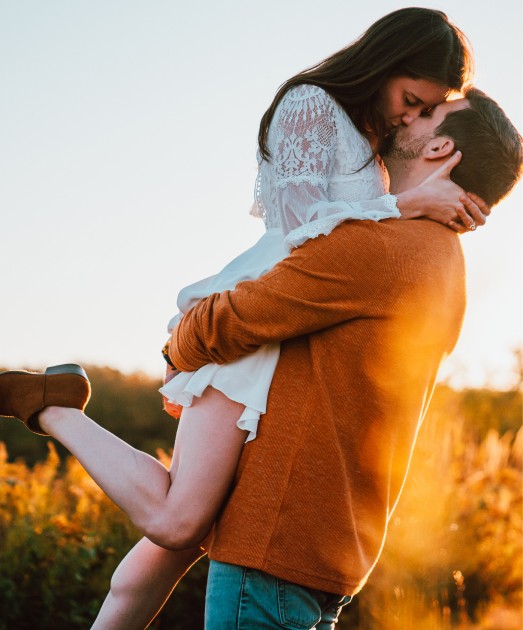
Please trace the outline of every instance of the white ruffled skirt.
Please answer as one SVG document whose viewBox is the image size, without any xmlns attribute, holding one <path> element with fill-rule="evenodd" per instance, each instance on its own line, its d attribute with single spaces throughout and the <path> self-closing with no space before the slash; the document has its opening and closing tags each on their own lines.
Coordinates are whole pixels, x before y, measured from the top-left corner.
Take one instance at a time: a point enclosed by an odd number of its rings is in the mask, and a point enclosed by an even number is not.
<svg viewBox="0 0 523 630">
<path fill-rule="evenodd" d="M 228 398 L 244 405 L 245 409 L 237 423 L 239 428 L 248 431 L 247 442 L 255 438 L 260 416 L 266 412 L 267 397 L 279 356 L 280 345 L 275 343 L 260 348 L 256 353 L 245 356 L 231 363 L 222 365 L 208 364 L 194 372 L 179 374 L 161 388 L 160 392 L 170 401 L 186 407 L 191 406 L 194 396 L 200 397 L 209 385 L 225 394 Z M 283 232 L 279 229 L 269 229 L 253 246 L 233 260 L 219 273 L 182 289 L 178 297 L 177 303 L 180 313 L 171 319 L 168 326 L 170 332 L 184 314 L 189 310 L 201 299 L 213 293 L 232 289 L 241 281 L 258 278 L 269 270 L 278 262 L 288 255 L 284 242 Z"/>
</svg>

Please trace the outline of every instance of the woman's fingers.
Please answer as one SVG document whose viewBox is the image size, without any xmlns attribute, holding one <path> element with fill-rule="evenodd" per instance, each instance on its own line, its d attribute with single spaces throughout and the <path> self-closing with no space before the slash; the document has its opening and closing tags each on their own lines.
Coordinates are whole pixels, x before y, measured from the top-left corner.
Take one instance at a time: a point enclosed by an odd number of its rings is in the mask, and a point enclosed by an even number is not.
<svg viewBox="0 0 523 630">
<path fill-rule="evenodd" d="M 445 224 L 455 231 L 461 234 L 468 231 L 474 231 L 479 226 L 485 225 L 487 217 L 490 213 L 490 209 L 483 199 L 474 193 L 467 193 L 454 182 L 450 178 L 452 170 L 461 160 L 462 156 L 461 151 L 457 151 L 449 158 L 423 182 L 425 195 L 430 194 L 436 199 L 436 210 L 424 213 L 427 217 Z M 445 206 L 441 207 L 441 200 L 445 200 Z"/>
<path fill-rule="evenodd" d="M 482 214 L 486 217 L 490 215 L 491 209 L 485 201 L 478 195 L 469 191 L 467 194 L 470 199 L 476 204 Z"/>
<path fill-rule="evenodd" d="M 456 206 L 456 211 L 457 217 L 459 221 L 458 222 L 467 230 L 472 230 L 476 229 L 476 226 L 474 218 L 468 214 L 466 209 L 463 205 Z M 469 205 L 464 202 L 462 203 L 467 205 L 467 209 Z"/>
<path fill-rule="evenodd" d="M 473 224 L 468 226 L 470 229 L 474 229 L 478 226 L 484 225 L 486 222 L 486 218 L 481 211 L 475 202 L 467 195 L 463 195 L 461 200 L 466 209 L 469 216 L 472 217 Z"/>
<path fill-rule="evenodd" d="M 436 177 L 440 176 L 450 178 L 450 174 L 453 168 L 461 161 L 462 155 L 460 151 L 456 151 L 446 162 L 435 171 L 433 175 Z"/>
<path fill-rule="evenodd" d="M 461 234 L 468 231 L 475 231 L 477 227 L 485 225 L 487 217 L 491 210 L 479 196 L 472 194 L 463 194 L 460 198 L 461 204 L 456 206 L 456 218 L 448 223 L 448 227 Z"/>
<path fill-rule="evenodd" d="M 450 221 L 447 226 L 459 234 L 463 234 L 469 231 L 470 230 L 463 225 L 462 224 L 455 221 Z"/>
<path fill-rule="evenodd" d="M 474 200 L 470 195 L 464 194 L 460 199 L 463 205 L 463 211 L 457 213 L 463 223 L 469 230 L 474 231 L 479 226 L 484 226 L 488 215 L 482 211 L 485 210 L 490 211 L 484 201 L 476 195 Z"/>
</svg>

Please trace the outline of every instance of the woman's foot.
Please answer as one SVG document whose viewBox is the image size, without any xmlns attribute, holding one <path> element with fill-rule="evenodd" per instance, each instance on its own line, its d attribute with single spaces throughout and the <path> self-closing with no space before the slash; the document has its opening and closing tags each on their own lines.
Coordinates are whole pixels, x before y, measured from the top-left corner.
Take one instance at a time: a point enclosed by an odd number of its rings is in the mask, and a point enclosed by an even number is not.
<svg viewBox="0 0 523 630">
<path fill-rule="evenodd" d="M 0 415 L 19 418 L 33 432 L 43 435 L 47 435 L 42 429 L 38 421 L 38 415 L 44 408 L 49 406 L 75 408 L 83 411 L 90 397 L 90 385 L 87 375 L 81 366 L 74 364 L 65 364 L 47 368 L 45 373 L 40 373 L 24 371 L 9 371 L 0 373 Z"/>
</svg>

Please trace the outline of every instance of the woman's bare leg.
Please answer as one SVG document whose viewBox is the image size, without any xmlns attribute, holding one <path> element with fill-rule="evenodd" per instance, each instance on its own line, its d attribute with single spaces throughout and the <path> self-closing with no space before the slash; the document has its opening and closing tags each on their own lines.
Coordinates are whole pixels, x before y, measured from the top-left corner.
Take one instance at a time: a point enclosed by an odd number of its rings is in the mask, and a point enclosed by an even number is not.
<svg viewBox="0 0 523 630">
<path fill-rule="evenodd" d="M 173 551 L 158 546 L 146 538 L 142 538 L 124 558 L 115 571 L 111 579 L 110 590 L 100 610 L 91 630 L 141 630 L 147 628 L 161 610 L 179 581 L 197 560 L 206 553 L 201 545 L 189 549 Z M 171 477 L 176 475 L 177 462 L 173 460 L 170 470 Z"/>
<path fill-rule="evenodd" d="M 183 576 L 190 568 L 205 552 L 199 547 L 185 550 L 173 551 L 159 547 L 144 537 L 127 555 L 116 569 L 111 581 L 111 587 L 91 630 L 142 630 L 148 626 L 161 609 L 172 591 Z"/>
<path fill-rule="evenodd" d="M 160 611 L 180 579 L 205 552 L 200 546 L 174 551 L 157 546 L 147 538 L 143 538 L 127 555 L 117 568 L 111 580 L 111 587 L 93 626 L 93 630 L 142 630 L 148 626 Z M 180 457 L 186 450 L 193 451 L 191 443 L 191 431 L 184 430 L 184 425 L 192 420 L 189 413 L 189 420 L 182 422 L 177 435 L 173 459 L 170 469 L 171 480 L 178 480 Z"/>
<path fill-rule="evenodd" d="M 168 548 L 184 549 L 195 546 L 208 532 L 231 483 L 245 441 L 245 433 L 237 428 L 236 422 L 245 408 L 212 388 L 207 388 L 201 398 L 195 398 L 192 406 L 184 410 L 177 435 L 172 467 L 170 472 L 156 459 L 132 447 L 98 425 L 79 410 L 51 407 L 44 410 L 38 418 L 42 428 L 68 448 L 107 495 L 129 516 L 131 520 L 151 541 Z"/>
</svg>

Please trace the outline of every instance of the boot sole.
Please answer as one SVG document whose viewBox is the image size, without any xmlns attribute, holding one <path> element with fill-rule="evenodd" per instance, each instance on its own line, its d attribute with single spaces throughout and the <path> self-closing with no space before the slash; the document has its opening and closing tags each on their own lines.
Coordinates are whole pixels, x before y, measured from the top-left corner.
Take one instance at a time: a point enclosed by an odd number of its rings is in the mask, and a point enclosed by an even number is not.
<svg viewBox="0 0 523 630">
<path fill-rule="evenodd" d="M 45 370 L 45 375 L 48 376 L 70 374 L 79 376 L 85 379 L 89 384 L 89 380 L 85 371 L 79 364 L 61 364 L 60 365 L 50 366 Z M 38 416 L 41 410 L 30 417 L 27 422 L 27 427 L 36 434 L 46 436 L 47 434 L 43 432 L 38 422 Z"/>
<path fill-rule="evenodd" d="M 49 377 L 69 374 L 79 376 L 85 380 L 89 389 L 89 380 L 85 371 L 80 365 L 74 364 L 61 364 L 59 365 L 51 366 L 46 369 L 44 374 Z M 41 408 L 27 419 L 21 419 L 32 432 L 45 436 L 47 434 L 43 432 L 38 422 L 38 416 L 41 411 Z M 19 374 L 28 377 L 33 377 L 43 373 L 25 371 L 23 370 L 10 370 L 5 372 L 0 372 L 0 377 L 6 374 Z M 87 397 L 86 404 L 89 399 L 90 393 Z"/>
<path fill-rule="evenodd" d="M 74 364 L 61 364 L 59 365 L 51 366 L 46 369 L 45 372 L 46 375 L 69 374 L 75 374 L 85 378 L 88 382 L 89 380 L 85 371 L 80 365 Z"/>
<path fill-rule="evenodd" d="M 80 365 L 74 364 L 59 364 L 61 365 L 51 366 L 45 369 L 45 375 L 70 374 L 75 374 L 80 376 L 89 381 L 88 377 L 84 369 Z M 23 370 L 7 370 L 9 371 L 0 372 L 0 375 L 7 374 L 24 374 L 31 375 L 38 374 L 38 372 L 30 372 Z"/>
</svg>

